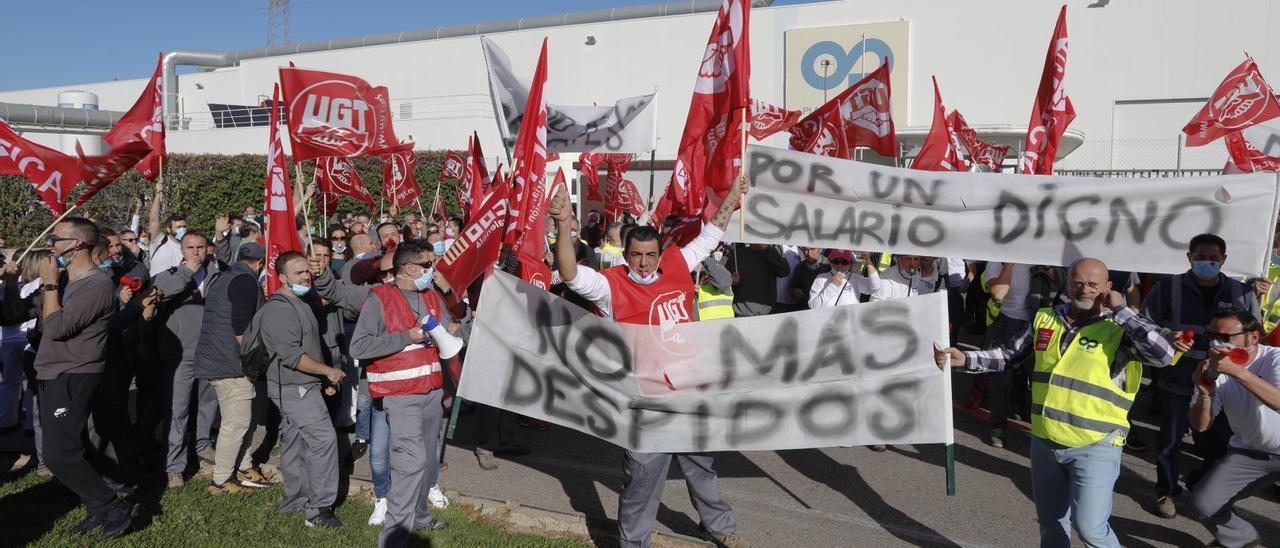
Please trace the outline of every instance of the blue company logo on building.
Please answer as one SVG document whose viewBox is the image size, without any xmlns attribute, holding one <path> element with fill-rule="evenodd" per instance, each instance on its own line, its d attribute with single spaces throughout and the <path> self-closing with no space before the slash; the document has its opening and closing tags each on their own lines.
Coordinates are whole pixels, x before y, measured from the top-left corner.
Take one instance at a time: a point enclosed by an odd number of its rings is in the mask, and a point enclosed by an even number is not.
<svg viewBox="0 0 1280 548">
<path fill-rule="evenodd" d="M 892 71 L 894 58 L 890 46 L 882 40 L 868 37 L 863 41 L 860 37 L 848 48 L 834 41 L 826 41 L 816 42 L 806 50 L 801 59 L 801 73 L 806 83 L 813 88 L 819 90 L 828 90 L 847 87 L 856 83 L 866 75 L 861 70 L 859 62 L 865 53 L 871 53 L 882 59 L 887 59 Z M 819 65 L 818 60 L 824 56 L 832 56 L 836 63 L 825 68 Z M 871 69 L 880 67 L 876 63 Z"/>
</svg>

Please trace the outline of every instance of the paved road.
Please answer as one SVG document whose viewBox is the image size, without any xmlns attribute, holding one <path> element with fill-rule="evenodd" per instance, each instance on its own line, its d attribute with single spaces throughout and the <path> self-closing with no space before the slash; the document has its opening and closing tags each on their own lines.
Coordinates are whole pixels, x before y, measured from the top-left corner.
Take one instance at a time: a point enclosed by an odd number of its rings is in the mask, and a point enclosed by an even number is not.
<svg viewBox="0 0 1280 548">
<path fill-rule="evenodd" d="M 863 447 L 717 454 L 723 494 L 734 509 L 739 532 L 756 546 L 1036 546 L 1039 540 L 1031 494 L 1027 434 L 1011 433 L 1005 449 L 994 449 L 983 443 L 986 427 L 983 421 L 956 410 L 957 495 L 950 498 L 945 494 L 944 451 L 941 446 L 900 446 L 878 454 Z M 466 444 L 450 446 L 446 457 L 450 467 L 440 482 L 447 489 L 555 510 L 582 512 L 590 517 L 616 518 L 617 495 L 621 487 L 621 449 L 570 430 L 555 427 L 543 433 L 520 429 L 521 440 L 534 448 L 532 455 L 501 461 L 498 471 L 481 471 Z M 1124 546 L 1201 546 L 1212 540 L 1206 528 L 1183 515 L 1169 521 L 1150 513 L 1155 469 L 1149 456 L 1126 454 L 1115 498 L 1115 508 L 1111 522 Z M 676 466 L 672 468 L 664 492 L 657 527 L 687 535 L 697 535 L 697 519 Z M 1269 546 L 1280 546 L 1280 507 L 1270 489 L 1237 505 L 1259 529 Z M 459 420 L 458 441 L 469 440 L 467 413 Z M 1156 434 L 1149 424 L 1139 424 L 1138 435 L 1152 442 Z M 956 395 L 967 395 L 968 377 L 956 377 Z M 1187 466 L 1196 466 L 1196 458 L 1186 455 Z"/>
</svg>

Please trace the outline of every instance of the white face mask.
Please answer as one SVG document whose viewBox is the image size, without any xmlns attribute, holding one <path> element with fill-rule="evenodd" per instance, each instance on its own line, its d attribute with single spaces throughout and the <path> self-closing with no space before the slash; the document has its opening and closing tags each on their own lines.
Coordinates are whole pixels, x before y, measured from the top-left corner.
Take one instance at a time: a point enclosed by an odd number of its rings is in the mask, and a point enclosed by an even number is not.
<svg viewBox="0 0 1280 548">
<path fill-rule="evenodd" d="M 713 258 L 717 261 L 718 261 L 722 260 L 723 256 L 723 252 L 718 250 L 712 253 Z"/>
<path fill-rule="evenodd" d="M 659 274 L 655 271 L 650 273 L 646 276 L 642 276 L 639 272 L 634 270 L 629 272 L 628 275 L 631 280 L 641 285 L 650 285 L 659 280 Z"/>
</svg>

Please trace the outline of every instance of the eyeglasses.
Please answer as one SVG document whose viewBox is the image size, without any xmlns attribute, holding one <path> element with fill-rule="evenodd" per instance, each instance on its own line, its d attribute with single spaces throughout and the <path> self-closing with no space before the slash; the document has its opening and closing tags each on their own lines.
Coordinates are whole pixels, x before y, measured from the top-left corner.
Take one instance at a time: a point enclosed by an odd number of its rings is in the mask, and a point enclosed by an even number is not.
<svg viewBox="0 0 1280 548">
<path fill-rule="evenodd" d="M 1234 333 L 1219 333 L 1206 331 L 1204 334 L 1209 340 L 1214 340 L 1222 342 L 1228 342 L 1232 338 L 1247 333 L 1246 331 L 1242 331 Z"/>
<path fill-rule="evenodd" d="M 51 247 L 58 242 L 65 241 L 80 241 L 76 238 L 60 237 L 51 235 L 47 239 L 47 244 Z"/>
<path fill-rule="evenodd" d="M 130 242 L 130 243 L 139 241 L 138 240 L 138 238 L 122 238 L 123 243 L 124 242 Z"/>
</svg>

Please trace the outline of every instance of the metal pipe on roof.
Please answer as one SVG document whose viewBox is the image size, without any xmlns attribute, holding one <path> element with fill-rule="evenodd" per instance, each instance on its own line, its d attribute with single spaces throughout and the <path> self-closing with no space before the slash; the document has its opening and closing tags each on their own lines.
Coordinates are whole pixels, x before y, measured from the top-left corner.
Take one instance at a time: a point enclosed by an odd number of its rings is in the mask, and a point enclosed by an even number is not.
<svg viewBox="0 0 1280 548">
<path fill-rule="evenodd" d="M 381 45 L 402 43 L 582 24 L 624 21 L 633 19 L 695 14 L 719 10 L 722 0 L 686 0 L 636 6 L 579 11 L 554 15 L 435 27 L 419 30 L 306 42 L 220 52 L 197 50 L 176 49 L 165 54 L 162 63 L 163 108 L 169 129 L 176 129 L 178 123 L 176 97 L 177 81 L 176 66 L 189 65 L 214 68 L 234 66 L 246 60 Z M 770 7 L 774 0 L 752 0 L 752 8 Z"/>
<path fill-rule="evenodd" d="M 4 119 L 10 126 L 33 126 L 107 131 L 123 116 L 123 112 L 24 104 L 6 103 L 0 102 L 0 119 Z"/>
</svg>

